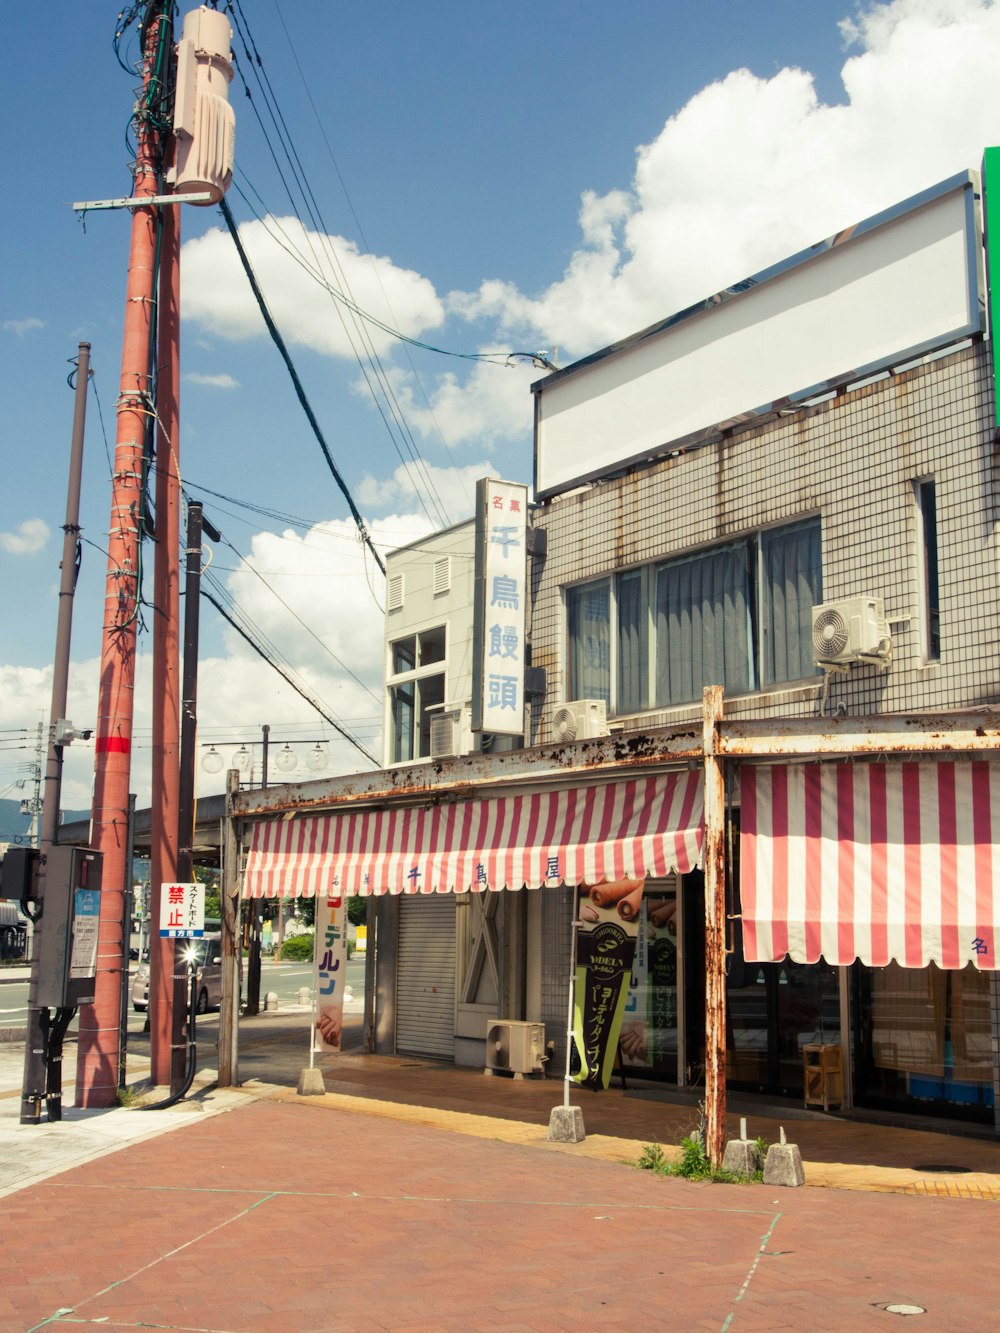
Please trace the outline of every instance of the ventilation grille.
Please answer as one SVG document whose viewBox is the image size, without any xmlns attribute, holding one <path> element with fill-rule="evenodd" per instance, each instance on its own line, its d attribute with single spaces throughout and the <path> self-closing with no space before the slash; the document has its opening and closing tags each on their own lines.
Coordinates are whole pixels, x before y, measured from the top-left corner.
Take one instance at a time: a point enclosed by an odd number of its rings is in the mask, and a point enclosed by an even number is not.
<svg viewBox="0 0 1000 1333">
<path fill-rule="evenodd" d="M 435 561 L 433 568 L 433 592 L 434 596 L 445 594 L 451 590 L 451 556 L 446 556 Z"/>
<path fill-rule="evenodd" d="M 402 608 L 404 599 L 404 575 L 401 573 L 389 576 L 387 594 L 387 611 L 394 611 Z"/>
</svg>

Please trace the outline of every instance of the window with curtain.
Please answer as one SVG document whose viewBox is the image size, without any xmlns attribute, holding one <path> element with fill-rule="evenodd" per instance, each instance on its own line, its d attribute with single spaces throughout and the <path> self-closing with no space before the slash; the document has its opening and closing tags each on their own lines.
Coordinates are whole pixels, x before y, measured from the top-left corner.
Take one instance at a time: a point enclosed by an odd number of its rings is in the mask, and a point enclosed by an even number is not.
<svg viewBox="0 0 1000 1333">
<path fill-rule="evenodd" d="M 605 579 L 566 590 L 569 639 L 569 697 L 575 699 L 599 699 L 611 706 L 611 663 L 610 580 Z"/>
<path fill-rule="evenodd" d="M 616 602 L 618 630 L 617 710 L 622 713 L 637 712 L 649 707 L 647 682 L 648 674 L 648 614 L 643 570 L 635 570 L 619 575 L 616 581 Z"/>
<path fill-rule="evenodd" d="M 753 687 L 749 543 L 743 542 L 661 565 L 656 572 L 656 706 L 670 706 L 698 699 L 705 684 L 722 684 L 728 693 L 744 693 Z"/>
<path fill-rule="evenodd" d="M 753 534 L 726 544 L 566 589 L 570 698 L 601 698 L 614 713 L 635 713 L 654 707 L 673 707 L 698 700 L 705 685 L 720 684 L 732 695 L 814 676 L 811 636 L 812 608 L 822 600 L 821 524 L 818 517 Z"/>
<path fill-rule="evenodd" d="M 800 679 L 816 674 L 811 641 L 812 609 L 822 601 L 822 581 L 820 521 L 816 518 L 794 526 L 764 531 L 760 537 L 761 561 L 761 623 L 762 679 L 764 686 Z"/>
</svg>

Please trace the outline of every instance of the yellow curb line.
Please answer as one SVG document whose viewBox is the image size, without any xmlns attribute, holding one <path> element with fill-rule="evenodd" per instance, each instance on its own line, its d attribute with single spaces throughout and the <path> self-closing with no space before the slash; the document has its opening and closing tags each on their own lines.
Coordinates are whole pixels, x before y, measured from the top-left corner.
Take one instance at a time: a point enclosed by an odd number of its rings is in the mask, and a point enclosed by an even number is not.
<svg viewBox="0 0 1000 1333">
<path fill-rule="evenodd" d="M 263 1099 L 304 1104 L 356 1114 L 375 1116 L 523 1146 L 534 1147 L 635 1167 L 646 1144 L 642 1141 L 597 1134 L 587 1135 L 580 1144 L 548 1142 L 546 1126 L 494 1117 L 335 1093 L 304 1097 L 289 1088 L 260 1084 L 232 1090 Z M 987 1173 L 935 1174 L 931 1177 L 912 1169 L 825 1162 L 804 1162 L 805 1184 L 812 1187 L 909 1194 L 925 1196 L 1000 1201 L 1000 1175 Z M 662 1147 L 667 1160 L 679 1160 L 681 1150 L 673 1146 Z"/>
</svg>

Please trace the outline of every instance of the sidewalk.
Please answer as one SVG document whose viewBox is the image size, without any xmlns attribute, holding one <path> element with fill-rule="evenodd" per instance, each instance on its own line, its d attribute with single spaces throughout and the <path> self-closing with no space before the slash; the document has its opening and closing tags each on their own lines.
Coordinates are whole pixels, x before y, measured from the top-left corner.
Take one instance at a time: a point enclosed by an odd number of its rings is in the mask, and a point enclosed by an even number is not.
<svg viewBox="0 0 1000 1333">
<path fill-rule="evenodd" d="M 418 1058 L 369 1056 L 360 1053 L 360 997 L 345 1031 L 345 1053 L 317 1060 L 328 1092 L 322 1097 L 297 1097 L 298 1074 L 308 1062 L 308 1010 L 295 1006 L 240 1021 L 240 1089 L 215 1089 L 214 1024 L 204 1024 L 194 1094 L 168 1111 L 79 1111 L 72 1107 L 76 1046 L 68 1045 L 64 1066 L 67 1078 L 63 1121 L 55 1125 L 21 1126 L 19 1122 L 23 1043 L 0 1045 L 0 1196 L 77 1163 L 255 1099 L 344 1111 L 591 1159 L 635 1164 L 645 1144 L 657 1143 L 669 1149 L 698 1125 L 697 1098 L 639 1086 L 594 1093 L 572 1086 L 571 1101 L 582 1109 L 587 1137 L 580 1145 L 549 1145 L 546 1136 L 551 1109 L 563 1101 L 563 1085 L 558 1079 L 515 1080 Z M 777 1142 L 782 1125 L 805 1159 L 806 1186 L 1000 1201 L 1000 1140 L 865 1123 L 790 1106 L 760 1105 L 734 1094 L 729 1104 L 728 1133 L 738 1135 L 741 1115 L 747 1115 L 749 1136 Z M 133 1036 L 128 1061 L 128 1083 L 136 1084 L 148 1074 L 148 1041 Z"/>
<path fill-rule="evenodd" d="M 400 1121 L 359 1097 L 299 1098 L 283 1089 L 273 1095 L 205 1093 L 205 1112 L 167 1113 L 176 1131 L 125 1146 L 41 1181 L 7 1199 L 0 1262 L 0 1333 L 94 1324 L 110 1330 L 144 1327 L 217 1333 L 498 1333 L 551 1333 L 555 1330 L 715 1330 L 719 1333 L 893 1327 L 892 1306 L 920 1310 L 923 1333 L 962 1333 L 991 1326 L 1000 1301 L 1000 1212 L 990 1203 L 810 1189 L 699 1185 L 657 1177 L 577 1152 L 510 1140 L 482 1126 L 474 1137 L 427 1109 Z M 544 1132 L 513 1121 L 514 1133 Z"/>
</svg>

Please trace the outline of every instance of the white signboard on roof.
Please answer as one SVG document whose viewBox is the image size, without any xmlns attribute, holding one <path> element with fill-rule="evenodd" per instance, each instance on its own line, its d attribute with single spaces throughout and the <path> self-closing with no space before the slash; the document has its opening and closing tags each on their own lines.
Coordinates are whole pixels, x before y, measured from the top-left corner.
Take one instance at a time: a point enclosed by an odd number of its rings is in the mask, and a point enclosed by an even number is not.
<svg viewBox="0 0 1000 1333">
<path fill-rule="evenodd" d="M 536 405 L 535 494 L 538 500 L 638 462 L 719 437 L 721 432 L 794 407 L 794 403 L 982 332 L 984 325 L 977 177 L 967 171 L 817 244 L 535 384 Z"/>
<path fill-rule="evenodd" d="M 527 485 L 487 478 L 477 482 L 476 545 L 476 597 L 474 625 L 473 729 L 496 734 L 521 735 L 524 730 L 524 685 L 527 584 Z"/>
</svg>

